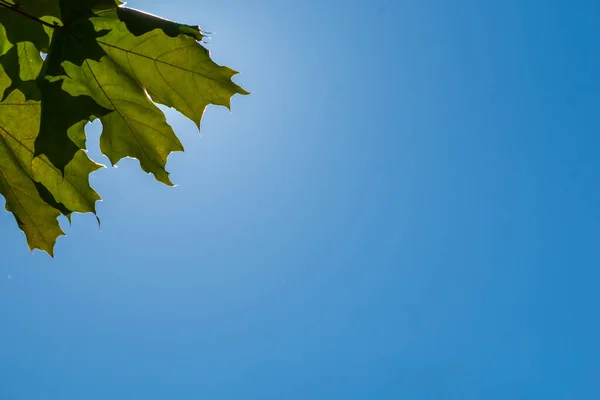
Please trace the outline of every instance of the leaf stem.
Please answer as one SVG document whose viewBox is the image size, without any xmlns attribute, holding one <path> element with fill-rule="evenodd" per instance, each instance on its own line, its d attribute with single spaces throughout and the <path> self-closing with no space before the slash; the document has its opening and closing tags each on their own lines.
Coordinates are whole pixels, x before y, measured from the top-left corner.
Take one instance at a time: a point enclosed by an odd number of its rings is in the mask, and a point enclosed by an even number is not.
<svg viewBox="0 0 600 400">
<path fill-rule="evenodd" d="M 57 26 L 49 23 L 29 14 L 22 10 L 16 5 L 15 5 L 8 3 L 3 2 L 5 1 L 0 0 L 0 7 L 6 8 L 21 15 L 22 16 L 37 22 L 52 29 L 57 28 Z"/>
</svg>

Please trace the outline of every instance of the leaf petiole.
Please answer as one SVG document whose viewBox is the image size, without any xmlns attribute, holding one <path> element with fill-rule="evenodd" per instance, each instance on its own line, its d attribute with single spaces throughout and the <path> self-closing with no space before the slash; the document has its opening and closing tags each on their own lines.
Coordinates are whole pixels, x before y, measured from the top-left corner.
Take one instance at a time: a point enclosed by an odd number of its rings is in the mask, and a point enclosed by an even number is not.
<svg viewBox="0 0 600 400">
<path fill-rule="evenodd" d="M 23 16 L 27 18 L 37 22 L 52 29 L 60 27 L 59 26 L 52 24 L 49 23 L 29 14 L 24 11 L 17 6 L 6 2 L 2 0 L 0 0 L 0 7 L 5 8 L 6 8 Z"/>
</svg>

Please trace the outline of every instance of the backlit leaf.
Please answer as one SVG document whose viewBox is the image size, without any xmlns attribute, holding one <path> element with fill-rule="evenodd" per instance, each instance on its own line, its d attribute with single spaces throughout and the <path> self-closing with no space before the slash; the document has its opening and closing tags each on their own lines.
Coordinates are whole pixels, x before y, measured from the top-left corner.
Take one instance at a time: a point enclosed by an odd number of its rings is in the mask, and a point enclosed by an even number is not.
<svg viewBox="0 0 600 400">
<path fill-rule="evenodd" d="M 204 111 L 209 104 L 229 107 L 232 95 L 248 93 L 232 81 L 236 71 L 213 62 L 202 44 L 203 34 L 199 27 L 177 23 L 124 7 L 119 0 L 0 0 L 0 194 L 6 199 L 6 208 L 13 213 L 20 228 L 25 232 L 29 246 L 52 253 L 56 238 L 63 234 L 56 218 L 61 214 L 70 217 L 73 212 L 96 212 L 95 205 L 100 196 L 89 186 L 88 175 L 102 166 L 89 159 L 85 150 L 85 123 L 99 118 L 103 127 L 100 139 L 101 150 L 113 164 L 125 157 L 138 158 L 142 169 L 168 185 L 173 185 L 165 168 L 169 154 L 184 149 L 155 102 L 174 108 L 189 118 L 199 127 Z"/>
</svg>

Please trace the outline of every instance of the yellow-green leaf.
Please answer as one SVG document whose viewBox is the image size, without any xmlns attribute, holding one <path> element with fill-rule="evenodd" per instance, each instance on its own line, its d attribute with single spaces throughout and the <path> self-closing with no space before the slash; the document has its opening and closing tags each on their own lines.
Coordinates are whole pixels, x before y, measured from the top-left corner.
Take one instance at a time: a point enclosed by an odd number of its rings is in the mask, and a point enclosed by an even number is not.
<svg viewBox="0 0 600 400">
<path fill-rule="evenodd" d="M 201 43 L 203 34 L 199 27 L 177 23 L 123 7 L 119 0 L 0 0 L 0 194 L 5 197 L 7 209 L 13 213 L 31 246 L 52 253 L 55 241 L 62 233 L 57 218 L 61 213 L 69 218 L 73 212 L 96 212 L 95 205 L 100 196 L 89 186 L 88 175 L 102 166 L 89 159 L 85 150 L 85 124 L 97 118 L 102 122 L 100 148 L 113 164 L 125 157 L 138 158 L 142 169 L 168 185 L 172 185 L 166 167 L 169 154 L 184 149 L 156 102 L 174 108 L 192 120 L 199 127 L 204 111 L 209 104 L 229 107 L 232 95 L 249 93 L 232 81 L 235 70 L 215 64 Z"/>
</svg>

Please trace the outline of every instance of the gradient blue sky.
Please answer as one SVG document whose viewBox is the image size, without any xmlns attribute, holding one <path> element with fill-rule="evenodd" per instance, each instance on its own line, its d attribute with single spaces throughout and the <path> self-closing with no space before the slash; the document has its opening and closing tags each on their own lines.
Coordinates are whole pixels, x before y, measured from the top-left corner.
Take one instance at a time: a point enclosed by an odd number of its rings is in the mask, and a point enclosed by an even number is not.
<svg viewBox="0 0 600 400">
<path fill-rule="evenodd" d="M 30 254 L 10 214 L 0 212 L 0 399 L 146 399 L 413 399 L 417 400 L 600 399 L 599 245 L 600 199 L 600 62 L 598 43 L 600 4 L 597 0 L 317 1 L 131 1 L 128 5 L 215 32 L 209 46 L 216 61 L 242 71 L 235 79 L 254 95 L 233 98 L 233 110 L 209 108 L 199 136 L 192 123 L 170 110 L 167 114 L 187 149 L 170 158 L 169 168 L 178 187 L 169 189 L 142 173 L 132 159 L 94 174 L 91 181 L 105 200 L 98 205 L 103 228 L 99 231 L 92 215 L 76 216 L 66 238 L 59 239 L 54 260 L 42 253 Z M 107 164 L 97 153 L 98 126 L 90 127 L 91 155 Z"/>
</svg>

